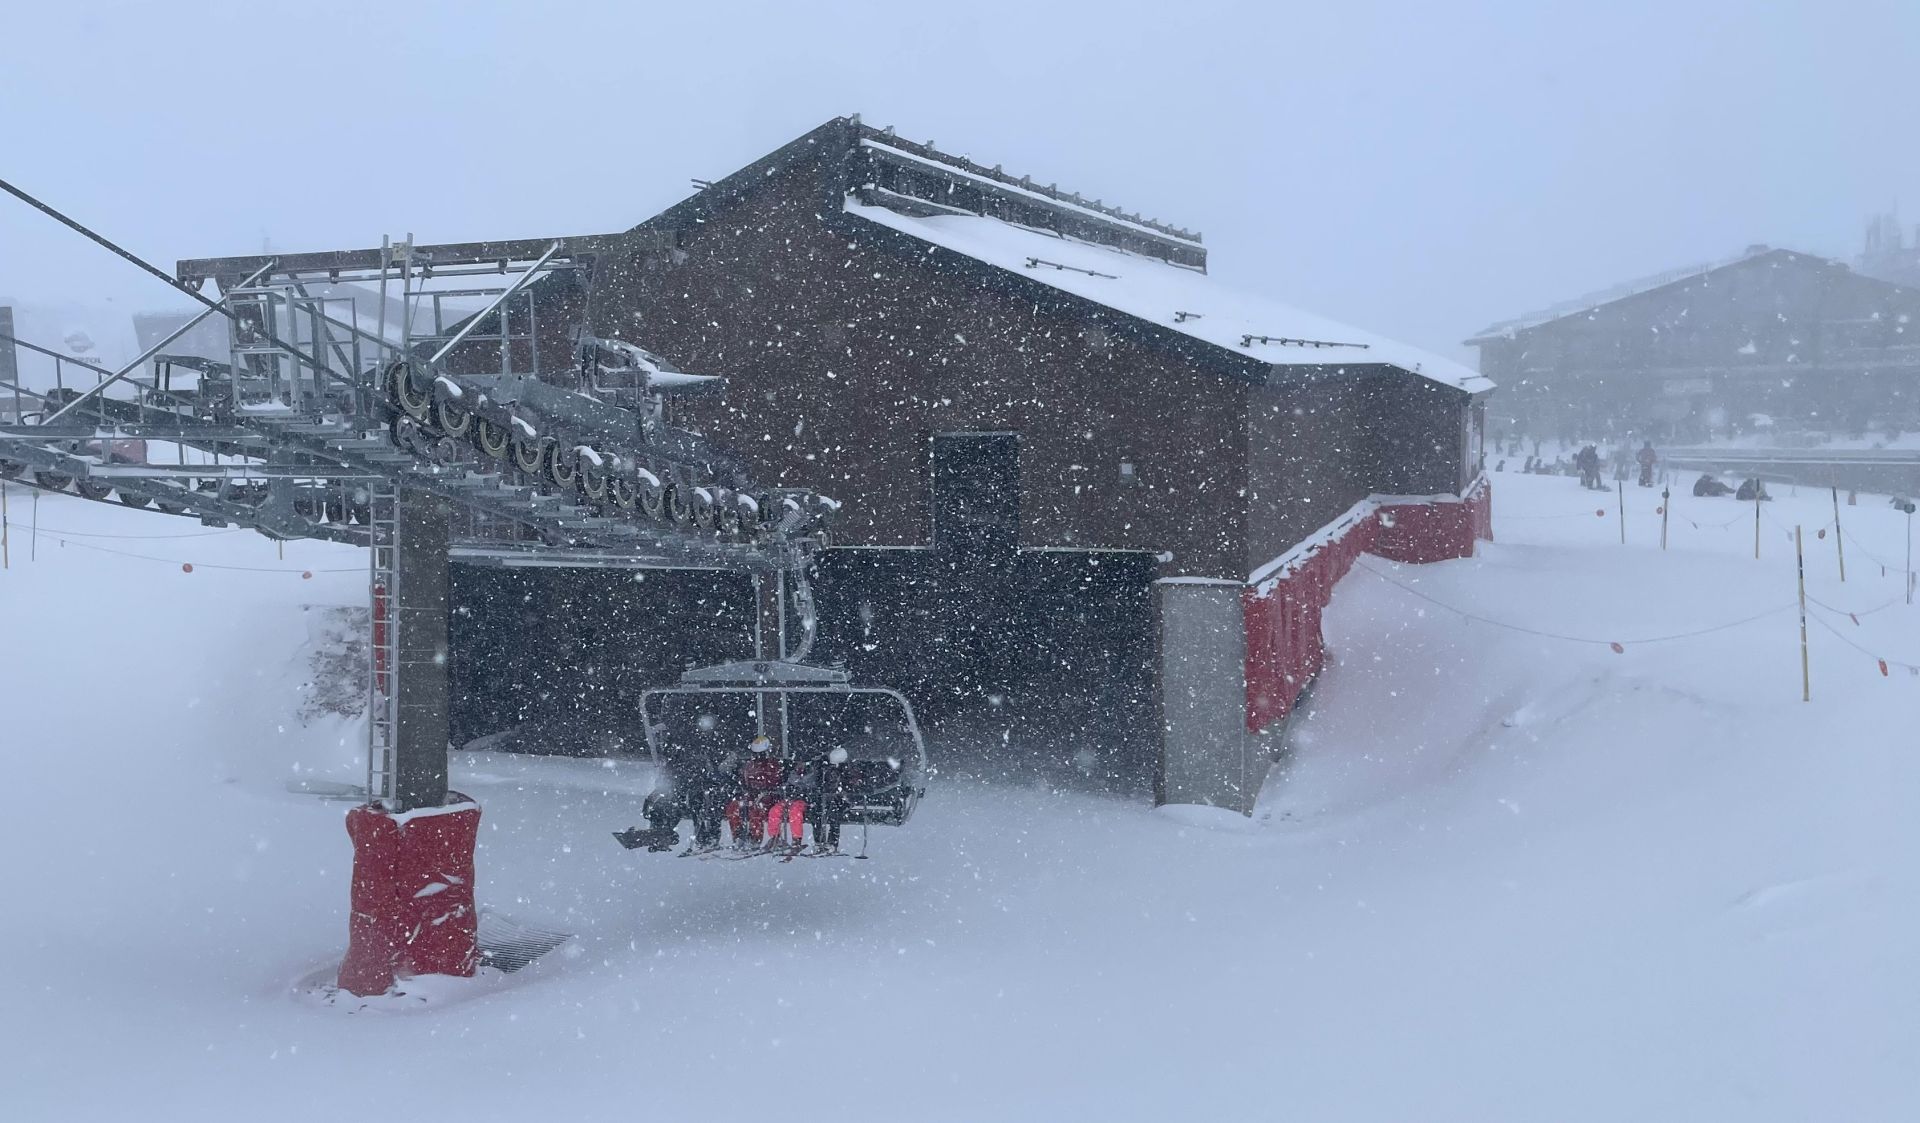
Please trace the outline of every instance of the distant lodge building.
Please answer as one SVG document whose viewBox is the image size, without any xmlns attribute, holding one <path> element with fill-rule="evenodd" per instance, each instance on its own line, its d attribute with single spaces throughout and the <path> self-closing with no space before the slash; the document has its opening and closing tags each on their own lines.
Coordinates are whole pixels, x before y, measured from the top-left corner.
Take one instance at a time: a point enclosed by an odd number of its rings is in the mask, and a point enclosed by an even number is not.
<svg viewBox="0 0 1920 1123">
<path fill-rule="evenodd" d="M 1480 370 L 1503 386 L 1496 424 L 1537 436 L 1594 437 L 1610 434 L 1689 443 L 1740 432 L 1765 418 L 1778 425 L 1848 432 L 1920 429 L 1920 291 L 1857 273 L 1841 262 L 1755 245 L 1731 260 L 1669 272 L 1487 327 L 1465 342 L 1480 349 Z"/>
<path fill-rule="evenodd" d="M 723 393 L 682 398 L 680 418 L 741 456 L 754 479 L 816 489 L 845 503 L 812 578 L 821 633 L 813 656 L 909 694 L 950 767 L 1084 774 L 1113 788 L 1249 809 L 1268 758 L 1261 739 L 1320 667 L 1319 607 L 1360 548 L 1414 561 L 1466 555 L 1487 531 L 1490 500 L 1477 470 L 1489 380 L 1458 364 L 1214 283 L 1199 235 L 901 139 L 853 118 L 836 118 L 607 242 L 590 269 L 557 273 L 533 287 L 535 338 L 512 348 L 511 364 L 559 381 L 571 376 L 574 328 L 637 343 L 687 371 L 724 376 Z M 596 751 L 611 737 L 637 742 L 634 695 L 694 662 L 741 657 L 755 602 L 742 577 L 687 571 L 456 568 L 453 656 L 456 742 L 524 723 L 554 748 Z M 498 370 L 501 349 L 487 344 L 473 362 Z"/>
<path fill-rule="evenodd" d="M 1920 288 L 1920 226 L 1916 227 L 1910 239 L 1894 214 L 1882 214 L 1874 217 L 1868 224 L 1861 254 L 1855 261 L 1855 269 L 1864 275 L 1911 288 Z"/>
</svg>

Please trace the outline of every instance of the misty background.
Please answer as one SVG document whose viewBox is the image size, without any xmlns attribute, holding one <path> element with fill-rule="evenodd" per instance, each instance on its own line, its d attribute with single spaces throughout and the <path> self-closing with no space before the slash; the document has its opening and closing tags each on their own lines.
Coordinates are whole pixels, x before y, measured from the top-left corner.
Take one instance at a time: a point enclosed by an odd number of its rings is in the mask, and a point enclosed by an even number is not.
<svg viewBox="0 0 1920 1123">
<path fill-rule="evenodd" d="M 836 114 L 857 112 L 908 137 L 1204 232 L 1213 272 L 1227 281 L 1472 362 L 1460 341 L 1490 322 L 1651 272 L 1729 255 L 1757 241 L 1850 261 L 1870 215 L 1904 204 L 1903 221 L 1920 221 L 1920 149 L 1911 132 L 1920 3 L 1630 0 L 1604 5 L 1529 2 L 1281 4 L 983 2 L 916 11 L 908 4 L 335 3 L 330 5 L 30 3 L 8 7 L 0 93 L 7 137 L 0 174 L 169 269 L 178 257 L 376 245 L 384 232 L 428 242 L 621 231 Z M 0 302 L 147 311 L 188 302 L 11 199 L 0 199 Z"/>
</svg>

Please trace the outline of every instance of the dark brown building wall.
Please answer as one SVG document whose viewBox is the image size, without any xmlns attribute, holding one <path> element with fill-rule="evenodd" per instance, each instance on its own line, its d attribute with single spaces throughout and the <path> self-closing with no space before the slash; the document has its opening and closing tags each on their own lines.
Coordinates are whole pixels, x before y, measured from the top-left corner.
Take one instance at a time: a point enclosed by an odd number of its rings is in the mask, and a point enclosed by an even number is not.
<svg viewBox="0 0 1920 1123">
<path fill-rule="evenodd" d="M 1252 393 L 1249 417 L 1249 539 L 1243 570 L 1248 573 L 1290 548 L 1374 490 L 1357 472 L 1367 452 L 1364 384 L 1368 376 L 1358 374 L 1314 380 L 1276 381 Z"/>
<path fill-rule="evenodd" d="M 690 371 L 726 376 L 724 400 L 694 406 L 693 417 L 710 436 L 740 453 L 758 480 L 819 489 L 849 505 L 835 526 L 839 542 L 917 546 L 928 541 L 930 437 L 942 431 L 1010 430 L 1021 433 L 1022 546 L 1100 547 L 1172 553 L 1167 575 L 1244 576 L 1245 384 L 1196 367 L 1190 359 L 1051 303 L 1028 299 L 972 264 L 939 252 L 912 261 L 887 240 L 832 230 L 822 209 L 840 205 L 824 165 L 804 165 L 767 179 L 747 200 L 682 233 L 678 250 L 640 249 L 602 261 L 590 312 L 595 331 L 640 342 Z M 1132 482 L 1122 480 L 1121 463 L 1136 465 Z"/>
<path fill-rule="evenodd" d="M 1461 487 L 1467 395 L 1394 368 L 1356 367 L 1343 370 L 1291 373 L 1278 369 L 1272 382 L 1253 391 L 1250 399 L 1248 462 L 1249 533 L 1246 568 L 1249 573 L 1284 552 L 1370 494 L 1432 494 L 1456 492 Z"/>
<path fill-rule="evenodd" d="M 1467 464 L 1467 425 L 1473 401 L 1467 394 L 1426 380 L 1417 375 L 1394 369 L 1369 382 L 1368 391 L 1373 400 L 1367 405 L 1369 456 L 1364 465 L 1373 492 L 1392 495 L 1429 495 L 1459 493 L 1470 479 L 1474 466 Z"/>
</svg>

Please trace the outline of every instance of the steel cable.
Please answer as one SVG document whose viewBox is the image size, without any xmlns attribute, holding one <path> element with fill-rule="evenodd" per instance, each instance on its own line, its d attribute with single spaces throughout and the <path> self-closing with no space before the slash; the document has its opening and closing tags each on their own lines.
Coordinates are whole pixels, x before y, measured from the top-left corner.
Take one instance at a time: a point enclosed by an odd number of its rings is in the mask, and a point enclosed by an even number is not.
<svg viewBox="0 0 1920 1123">
<path fill-rule="evenodd" d="M 1570 642 L 1612 647 L 1630 644 L 1647 644 L 1692 638 L 1745 625 L 1794 608 L 1792 602 L 1739 619 L 1684 632 L 1625 640 L 1603 639 L 1560 633 L 1519 625 L 1485 616 L 1451 605 L 1387 575 L 1362 561 L 1355 563 L 1357 567 L 1417 597 L 1464 618 L 1515 632 Z"/>
</svg>

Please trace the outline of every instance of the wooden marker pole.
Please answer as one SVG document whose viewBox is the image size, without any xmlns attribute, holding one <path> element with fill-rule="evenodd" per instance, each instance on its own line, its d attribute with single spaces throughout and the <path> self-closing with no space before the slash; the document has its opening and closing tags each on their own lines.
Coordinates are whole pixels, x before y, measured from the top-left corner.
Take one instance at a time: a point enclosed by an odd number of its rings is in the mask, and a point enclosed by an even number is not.
<svg viewBox="0 0 1920 1123">
<path fill-rule="evenodd" d="M 1755 501 L 1755 518 L 1754 525 L 1755 529 L 1754 550 L 1754 556 L 1756 560 L 1760 560 L 1761 534 L 1761 511 L 1760 498 L 1756 487 Z"/>
<path fill-rule="evenodd" d="M 37 560 L 38 523 L 37 519 L 39 490 L 35 489 L 32 493 L 30 539 L 30 561 Z"/>
<path fill-rule="evenodd" d="M 7 515 L 8 494 L 10 489 L 4 482 L 0 482 L 0 570 L 10 568 L 9 539 L 9 527 Z"/>
<path fill-rule="evenodd" d="M 1626 528 L 1624 516 L 1624 481 L 1617 481 L 1618 495 L 1618 505 L 1620 524 L 1620 540 L 1623 546 L 1626 542 Z"/>
<path fill-rule="evenodd" d="M 1661 547 L 1663 551 L 1667 550 L 1669 517 L 1671 501 L 1671 494 L 1670 487 L 1663 487 L 1661 512 L 1662 516 Z"/>
<path fill-rule="evenodd" d="M 1837 495 L 1837 484 L 1832 489 L 1835 537 L 1839 571 L 1839 579 L 1843 584 L 1846 579 L 1842 533 L 1840 507 Z"/>
<path fill-rule="evenodd" d="M 1810 701 L 1810 666 L 1809 662 L 1805 588 L 1804 577 L 1804 559 L 1801 528 L 1796 524 L 1795 533 L 1796 551 L 1798 570 L 1798 588 L 1800 623 L 1800 640 L 1803 676 L 1803 702 Z"/>
</svg>

